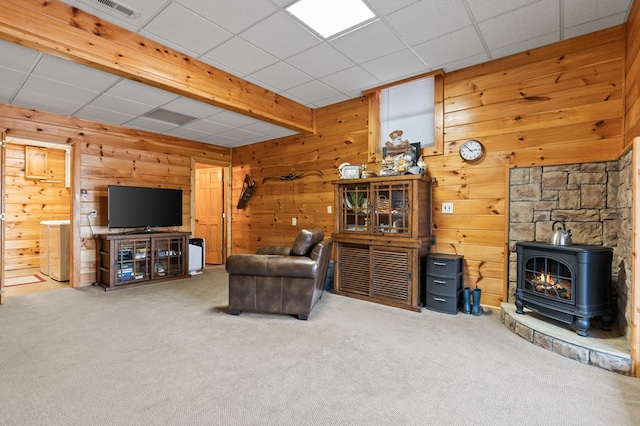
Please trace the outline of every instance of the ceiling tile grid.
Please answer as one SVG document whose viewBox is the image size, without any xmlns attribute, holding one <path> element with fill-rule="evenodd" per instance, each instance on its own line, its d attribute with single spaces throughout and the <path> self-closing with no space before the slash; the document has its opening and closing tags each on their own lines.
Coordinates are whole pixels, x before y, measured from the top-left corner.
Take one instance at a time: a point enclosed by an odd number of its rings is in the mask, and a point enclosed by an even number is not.
<svg viewBox="0 0 640 426">
<path fill-rule="evenodd" d="M 440 68 L 451 71 L 624 23 L 634 0 L 364 0 L 378 17 L 373 23 L 325 42 L 293 19 L 284 8 L 295 0 L 114 0 L 138 12 L 138 17 L 130 18 L 94 0 L 61 0 L 100 18 L 151 39 L 311 108 L 316 108 L 360 96 L 363 90 Z M 294 134 L 291 130 L 235 113 L 35 51 L 0 40 L 0 55 L 11 60 L 0 63 L 0 102 L 34 108 L 231 147 Z M 143 116 L 158 109 L 189 115 L 195 119 L 181 126 Z"/>
</svg>

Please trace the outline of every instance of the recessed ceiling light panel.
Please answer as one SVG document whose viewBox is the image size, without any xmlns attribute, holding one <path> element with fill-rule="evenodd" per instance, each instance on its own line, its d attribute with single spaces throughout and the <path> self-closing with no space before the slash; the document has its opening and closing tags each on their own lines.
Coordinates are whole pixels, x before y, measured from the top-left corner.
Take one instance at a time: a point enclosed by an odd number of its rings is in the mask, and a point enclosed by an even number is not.
<svg viewBox="0 0 640 426">
<path fill-rule="evenodd" d="M 376 18 L 375 14 L 360 0 L 299 0 L 285 9 L 312 30 L 321 36 L 326 39 L 353 29 L 370 22 Z"/>
</svg>

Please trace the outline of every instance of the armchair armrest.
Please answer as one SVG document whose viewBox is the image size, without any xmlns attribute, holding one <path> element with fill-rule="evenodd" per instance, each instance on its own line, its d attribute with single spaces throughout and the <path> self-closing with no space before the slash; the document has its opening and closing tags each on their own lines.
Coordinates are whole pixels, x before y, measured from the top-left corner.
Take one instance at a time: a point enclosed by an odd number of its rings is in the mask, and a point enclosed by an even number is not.
<svg viewBox="0 0 640 426">
<path fill-rule="evenodd" d="M 281 277 L 290 277 L 315 279 L 318 273 L 319 267 L 318 263 L 310 258 L 302 256 L 262 255 L 260 254 L 235 254 L 228 257 L 225 268 L 229 274 L 254 276 Z"/>
</svg>

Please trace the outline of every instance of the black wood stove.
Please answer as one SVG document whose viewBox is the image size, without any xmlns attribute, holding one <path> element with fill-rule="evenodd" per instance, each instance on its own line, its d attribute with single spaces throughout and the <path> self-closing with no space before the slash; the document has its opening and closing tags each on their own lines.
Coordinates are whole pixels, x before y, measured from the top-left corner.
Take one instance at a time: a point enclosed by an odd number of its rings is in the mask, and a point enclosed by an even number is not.
<svg viewBox="0 0 640 426">
<path fill-rule="evenodd" d="M 516 244 L 517 254 L 517 271 L 516 312 L 524 315 L 524 306 L 541 314 L 572 326 L 580 336 L 587 336 L 591 318 L 600 317 L 602 328 L 608 329 L 612 321 L 611 298 L 611 278 L 612 248 L 597 246 L 573 245 L 563 246 L 532 242 L 522 242 Z"/>
</svg>

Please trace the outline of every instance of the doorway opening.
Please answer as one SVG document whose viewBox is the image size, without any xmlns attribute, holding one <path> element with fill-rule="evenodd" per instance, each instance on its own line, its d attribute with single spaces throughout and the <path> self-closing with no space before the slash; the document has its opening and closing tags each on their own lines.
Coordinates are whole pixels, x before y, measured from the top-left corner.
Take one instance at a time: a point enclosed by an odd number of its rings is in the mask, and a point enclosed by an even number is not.
<svg viewBox="0 0 640 426">
<path fill-rule="evenodd" d="M 2 223 L 4 237 L 2 241 L 3 258 L 1 270 L 4 295 L 8 297 L 23 294 L 70 287 L 71 214 L 72 210 L 71 181 L 71 146 L 67 144 L 22 138 L 7 135 L 4 142 L 2 160 L 2 189 L 4 221 Z"/>
</svg>

